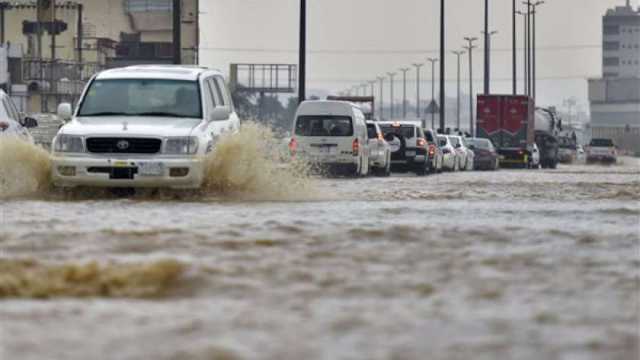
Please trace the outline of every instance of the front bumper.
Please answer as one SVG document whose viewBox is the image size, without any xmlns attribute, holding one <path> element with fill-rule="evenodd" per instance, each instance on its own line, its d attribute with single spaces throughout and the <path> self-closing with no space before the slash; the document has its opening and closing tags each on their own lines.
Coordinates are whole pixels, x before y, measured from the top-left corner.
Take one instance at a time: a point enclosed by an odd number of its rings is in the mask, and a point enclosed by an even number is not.
<svg viewBox="0 0 640 360">
<path fill-rule="evenodd" d="M 183 158 L 153 157 L 77 157 L 65 157 L 57 154 L 52 157 L 52 178 L 54 186 L 63 187 L 97 187 L 116 188 L 120 187 L 153 188 L 196 189 L 202 185 L 204 177 L 204 166 L 201 158 Z M 157 171 L 153 173 L 143 173 L 142 167 L 154 164 Z"/>
</svg>

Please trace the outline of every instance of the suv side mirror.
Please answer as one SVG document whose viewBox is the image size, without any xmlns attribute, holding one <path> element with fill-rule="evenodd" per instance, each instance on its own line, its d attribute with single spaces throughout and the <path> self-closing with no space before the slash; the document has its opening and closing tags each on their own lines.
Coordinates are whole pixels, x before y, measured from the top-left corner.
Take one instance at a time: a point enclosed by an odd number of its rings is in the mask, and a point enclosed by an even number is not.
<svg viewBox="0 0 640 360">
<path fill-rule="evenodd" d="M 39 126 L 38 123 L 38 122 L 35 118 L 26 116 L 28 117 L 24 117 L 24 118 L 22 122 L 22 126 L 26 128 L 35 128 Z"/>
<path fill-rule="evenodd" d="M 58 117 L 64 121 L 65 122 L 67 122 L 71 120 L 72 114 L 72 107 L 70 103 L 62 103 L 58 105 L 57 113 Z"/>
<path fill-rule="evenodd" d="M 230 108 L 221 106 L 222 107 L 217 107 L 213 109 L 213 110 L 209 116 L 209 121 L 223 121 L 228 120 L 231 114 Z"/>
</svg>

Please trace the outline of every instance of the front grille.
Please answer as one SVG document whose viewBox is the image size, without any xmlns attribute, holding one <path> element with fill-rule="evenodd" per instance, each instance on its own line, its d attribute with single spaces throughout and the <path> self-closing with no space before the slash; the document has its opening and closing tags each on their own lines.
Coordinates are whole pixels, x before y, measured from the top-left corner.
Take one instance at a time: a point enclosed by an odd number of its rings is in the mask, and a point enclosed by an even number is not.
<svg viewBox="0 0 640 360">
<path fill-rule="evenodd" d="M 138 154 L 155 154 L 160 152 L 162 144 L 161 139 L 139 138 L 89 138 L 86 140 L 87 150 L 92 153 L 106 153 L 110 154 L 115 153 Z"/>
</svg>

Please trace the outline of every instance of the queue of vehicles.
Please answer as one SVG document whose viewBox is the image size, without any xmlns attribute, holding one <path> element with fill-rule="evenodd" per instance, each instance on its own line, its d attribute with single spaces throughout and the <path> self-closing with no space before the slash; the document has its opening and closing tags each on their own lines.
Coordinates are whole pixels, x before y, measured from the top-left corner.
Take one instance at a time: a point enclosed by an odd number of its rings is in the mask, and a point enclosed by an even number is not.
<svg viewBox="0 0 640 360">
<path fill-rule="evenodd" d="M 204 179 L 203 156 L 213 151 L 217 141 L 223 135 L 239 131 L 240 123 L 224 78 L 221 72 L 204 68 L 149 65 L 106 70 L 93 76 L 87 85 L 74 111 L 71 104 L 63 103 L 58 107 L 58 117 L 65 122 L 52 141 L 52 178 L 54 185 L 61 187 L 164 187 L 182 189 L 200 188 Z M 412 172 L 420 176 L 447 171 L 495 170 L 506 164 L 526 168 L 557 167 L 560 146 L 552 130 L 536 128 L 533 100 L 527 97 L 483 95 L 478 98 L 478 138 L 471 138 L 459 133 L 438 133 L 432 129 L 425 129 L 420 121 L 373 121 L 373 98 L 366 98 L 372 110 L 367 111 L 355 104 L 355 98 L 302 102 L 294 119 L 292 136 L 288 144 L 290 155 L 304 158 L 320 169 L 358 177 L 370 175 L 389 176 L 392 171 Z M 37 121 L 18 112 L 7 95 L 0 91 L 0 136 L 16 136 L 33 143 L 33 139 L 27 129 L 38 126 Z M 585 152 L 586 162 L 617 162 L 617 155 L 614 143 L 606 139 L 594 139 Z"/>
</svg>

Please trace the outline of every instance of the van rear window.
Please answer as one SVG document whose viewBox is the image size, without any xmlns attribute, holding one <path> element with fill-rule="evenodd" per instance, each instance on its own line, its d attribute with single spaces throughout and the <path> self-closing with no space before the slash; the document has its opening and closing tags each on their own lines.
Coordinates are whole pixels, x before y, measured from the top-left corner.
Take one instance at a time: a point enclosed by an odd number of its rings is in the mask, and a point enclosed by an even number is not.
<svg viewBox="0 0 640 360">
<path fill-rule="evenodd" d="M 613 147 L 614 145 L 612 140 L 610 139 L 592 139 L 591 143 L 589 144 L 593 147 Z"/>
<path fill-rule="evenodd" d="M 330 137 L 344 137 L 353 136 L 354 133 L 352 119 L 347 116 L 320 116 L 315 115 L 311 116 L 299 116 L 296 122 L 295 134 L 301 136 Z"/>
</svg>

